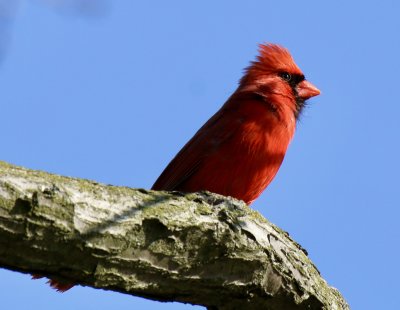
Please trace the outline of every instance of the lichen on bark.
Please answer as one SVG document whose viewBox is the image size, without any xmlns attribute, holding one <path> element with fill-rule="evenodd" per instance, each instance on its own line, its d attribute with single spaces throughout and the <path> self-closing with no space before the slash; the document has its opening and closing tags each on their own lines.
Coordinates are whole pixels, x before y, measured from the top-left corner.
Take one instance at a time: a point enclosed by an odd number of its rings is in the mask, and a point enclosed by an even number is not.
<svg viewBox="0 0 400 310">
<path fill-rule="evenodd" d="M 338 291 L 327 284 L 301 247 L 283 231 L 243 203 L 234 199 L 206 192 L 185 194 L 177 192 L 159 192 L 106 185 L 87 180 L 65 177 L 26 169 L 0 162 L 0 267 L 28 273 L 38 273 L 62 281 L 122 292 L 161 301 L 177 301 L 206 306 L 211 309 L 350 309 Z"/>
</svg>

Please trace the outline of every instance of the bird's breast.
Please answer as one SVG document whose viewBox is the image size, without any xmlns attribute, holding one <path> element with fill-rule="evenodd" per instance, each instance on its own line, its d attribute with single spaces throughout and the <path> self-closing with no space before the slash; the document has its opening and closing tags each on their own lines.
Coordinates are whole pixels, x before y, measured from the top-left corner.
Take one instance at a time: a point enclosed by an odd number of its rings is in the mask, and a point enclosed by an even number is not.
<svg viewBox="0 0 400 310">
<path fill-rule="evenodd" d="M 216 149 L 204 162 L 200 170 L 188 182 L 185 186 L 189 190 L 193 189 L 197 190 L 204 189 L 221 194 L 243 200 L 247 203 L 250 203 L 256 199 L 274 178 L 284 158 L 289 143 L 293 134 L 286 125 L 282 123 L 273 114 L 262 115 L 262 114 L 244 117 L 242 113 L 235 123 L 237 127 L 233 130 L 232 136 L 226 141 L 222 141 Z"/>
</svg>

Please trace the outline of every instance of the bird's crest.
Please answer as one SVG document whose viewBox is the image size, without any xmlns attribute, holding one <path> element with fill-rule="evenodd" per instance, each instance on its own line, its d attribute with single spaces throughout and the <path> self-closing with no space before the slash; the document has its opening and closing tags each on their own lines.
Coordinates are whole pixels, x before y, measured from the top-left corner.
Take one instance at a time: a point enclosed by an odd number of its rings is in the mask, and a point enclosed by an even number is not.
<svg viewBox="0 0 400 310">
<path fill-rule="evenodd" d="M 285 48 L 275 44 L 259 44 L 259 54 L 256 59 L 256 61 L 253 61 L 250 67 L 246 68 L 248 73 L 255 71 L 258 73 L 266 72 L 264 73 L 279 72 L 288 72 L 292 74 L 297 74 L 301 76 L 302 72 L 298 66 L 297 66 L 288 50 Z"/>
</svg>

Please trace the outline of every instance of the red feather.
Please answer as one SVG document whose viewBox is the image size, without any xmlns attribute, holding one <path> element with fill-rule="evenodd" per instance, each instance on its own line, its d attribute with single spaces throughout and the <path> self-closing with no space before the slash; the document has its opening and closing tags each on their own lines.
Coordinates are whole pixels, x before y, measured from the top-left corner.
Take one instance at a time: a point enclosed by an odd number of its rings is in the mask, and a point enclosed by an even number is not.
<svg viewBox="0 0 400 310">
<path fill-rule="evenodd" d="M 207 121 L 175 157 L 166 168 L 151 188 L 155 190 L 176 190 L 186 192 L 193 192 L 205 190 L 240 199 L 249 204 L 256 199 L 274 178 L 284 158 L 288 146 L 294 134 L 297 117 L 306 99 L 319 94 L 319 90 L 305 79 L 301 71 L 294 62 L 288 51 L 280 46 L 270 44 L 260 46 L 260 54 L 247 70 L 240 82 L 239 87 L 217 113 Z M 289 80 L 285 74 L 289 74 Z"/>
</svg>

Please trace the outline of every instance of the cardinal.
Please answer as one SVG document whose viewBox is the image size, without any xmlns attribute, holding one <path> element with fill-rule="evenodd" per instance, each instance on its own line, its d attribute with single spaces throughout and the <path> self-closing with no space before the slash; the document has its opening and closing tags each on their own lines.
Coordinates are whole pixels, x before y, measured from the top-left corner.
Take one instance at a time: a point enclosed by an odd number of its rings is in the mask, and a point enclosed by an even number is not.
<svg viewBox="0 0 400 310">
<path fill-rule="evenodd" d="M 152 190 L 182 191 L 187 192 L 208 191 L 236 198 L 250 204 L 260 195 L 273 179 L 282 163 L 289 144 L 293 137 L 296 127 L 296 123 L 305 105 L 307 99 L 319 95 L 320 91 L 306 79 L 287 49 L 275 44 L 260 44 L 259 49 L 259 54 L 246 70 L 236 90 L 225 103 L 197 132 L 172 160 L 153 185 Z"/>
<path fill-rule="evenodd" d="M 305 105 L 306 100 L 321 93 L 315 86 L 306 80 L 304 75 L 296 64 L 287 49 L 275 44 L 261 44 L 258 56 L 245 71 L 237 89 L 215 115 L 210 118 L 197 132 L 168 165 L 153 185 L 152 190 L 182 191 L 187 192 L 208 191 L 239 199 L 251 204 L 263 191 L 270 183 L 275 176 L 283 160 L 289 144 L 294 134 L 297 121 Z M 55 290 L 63 292 L 75 285 L 70 283 L 62 283 L 50 278 L 48 282 Z M 41 275 L 33 275 L 34 279 L 41 278 Z"/>
</svg>

